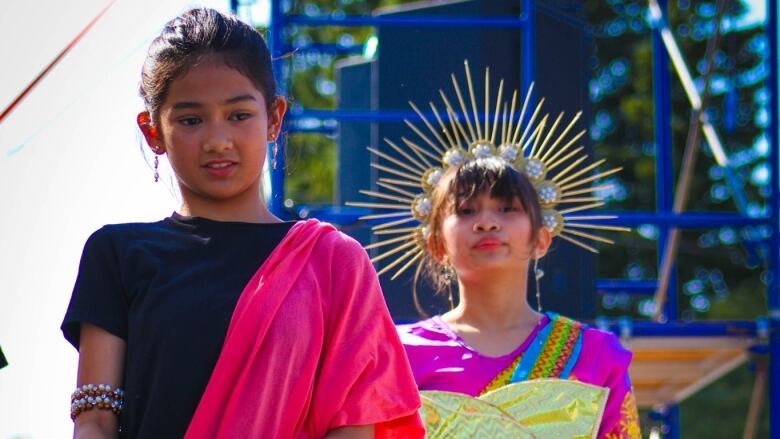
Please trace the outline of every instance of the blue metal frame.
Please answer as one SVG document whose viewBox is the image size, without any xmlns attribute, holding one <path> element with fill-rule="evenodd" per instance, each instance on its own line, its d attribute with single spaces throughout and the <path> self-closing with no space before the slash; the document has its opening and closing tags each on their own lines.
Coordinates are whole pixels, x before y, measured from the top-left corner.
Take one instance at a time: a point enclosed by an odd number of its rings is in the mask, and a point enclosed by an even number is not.
<svg viewBox="0 0 780 439">
<path fill-rule="evenodd" d="M 722 213 L 672 213 L 660 214 L 650 211 L 625 212 L 621 211 L 601 211 L 600 214 L 618 216 L 611 220 L 602 220 L 597 223 L 633 227 L 646 224 L 651 224 L 661 226 L 673 226 L 680 229 L 697 229 L 727 226 L 740 227 L 767 225 L 772 217 L 747 217 L 736 214 Z M 304 210 L 308 212 L 316 212 L 317 216 L 322 215 L 327 215 L 330 221 L 341 224 L 353 223 L 357 221 L 360 216 L 368 214 L 369 210 L 363 208 L 341 207 L 335 209 L 325 205 L 296 205 L 296 210 Z M 582 223 L 588 223 L 588 220 L 581 220 Z"/>
<path fill-rule="evenodd" d="M 370 16 L 348 16 L 340 17 L 287 15 L 286 20 L 289 25 L 310 26 L 333 26 L 356 27 L 417 27 L 421 26 L 432 27 L 473 27 L 477 26 L 511 28 L 524 28 L 524 21 L 522 17 L 509 19 L 505 18 L 462 18 L 427 16 L 408 17 Z"/>
<path fill-rule="evenodd" d="M 534 81 L 535 61 L 534 35 L 535 29 L 535 20 L 532 11 L 534 4 L 534 0 L 521 0 L 521 17 L 524 17 L 525 25 L 521 29 L 521 55 L 524 59 L 520 66 L 521 72 L 520 82 L 521 90 L 529 90 L 530 84 Z"/>
<path fill-rule="evenodd" d="M 656 211 L 662 215 L 670 215 L 673 205 L 672 144 L 670 78 L 669 59 L 658 29 L 652 30 L 653 70 L 654 120 L 656 160 Z M 666 291 L 667 297 L 663 314 L 667 319 L 675 319 L 677 315 L 676 278 L 676 267 L 673 265 Z M 657 263 L 659 267 L 663 264 L 663 257 L 666 247 L 670 223 L 659 224 L 660 229 L 657 244 Z M 665 14 L 667 9 L 667 0 L 659 0 L 659 5 Z"/>
<path fill-rule="evenodd" d="M 680 439 L 680 410 L 679 405 L 671 405 L 666 408 L 666 412 L 664 418 L 664 431 L 663 431 L 665 439 Z"/>
<path fill-rule="evenodd" d="M 287 126 L 289 119 L 285 119 L 283 126 L 276 141 L 280 147 L 276 148 L 276 158 L 273 157 L 274 149 L 269 149 L 268 161 L 277 164 L 271 170 L 271 198 L 268 202 L 270 211 L 281 218 L 285 217 L 283 204 L 285 191 L 284 186 L 286 163 Z M 271 9 L 270 46 L 272 58 L 277 61 L 273 63 L 274 76 L 277 80 L 277 91 L 282 96 L 287 96 L 287 88 L 288 80 L 281 61 L 285 46 L 282 35 L 282 27 L 275 24 L 285 22 L 285 15 L 280 1 L 270 1 Z"/>
<path fill-rule="evenodd" d="M 770 402 L 769 406 L 770 414 L 770 436 L 774 439 L 780 439 L 780 255 L 780 115 L 780 99 L 778 70 L 780 70 L 780 57 L 777 52 L 780 44 L 780 29 L 778 29 L 779 11 L 780 7 L 776 0 L 767 0 L 769 13 L 766 33 L 769 41 L 770 62 L 768 85 L 771 94 L 770 121 L 768 128 L 771 148 L 770 157 L 772 193 L 769 202 L 771 215 L 772 235 L 769 242 L 769 265 L 772 272 L 768 285 L 767 295 L 770 323 L 769 348 L 770 354 L 769 377 L 770 386 L 769 393 Z"/>
<path fill-rule="evenodd" d="M 610 224 L 634 226 L 651 223 L 659 227 L 658 248 L 658 262 L 659 266 L 670 228 L 695 228 L 763 226 L 771 226 L 772 233 L 768 241 L 770 251 L 768 267 L 771 272 L 767 288 L 769 320 L 726 322 L 677 322 L 676 272 L 674 268 L 667 292 L 668 299 L 664 311 L 669 321 L 664 324 L 643 321 L 629 322 L 631 334 L 653 336 L 761 336 L 769 326 L 768 343 L 756 349 L 770 353 L 770 432 L 772 438 L 780 439 L 780 136 L 778 80 L 779 61 L 778 4 L 773 0 L 767 0 L 770 62 L 768 85 L 773 103 L 768 133 L 772 147 L 770 153 L 772 194 L 769 199 L 770 213 L 767 217 L 752 218 L 738 213 L 673 213 L 673 197 L 670 76 L 668 56 L 657 31 L 653 31 L 653 61 L 655 138 L 656 142 L 656 210 L 652 212 L 616 212 L 620 216 Z M 551 9 L 532 0 L 518 0 L 521 4 L 521 15 L 515 18 L 441 17 L 430 16 L 402 17 L 346 16 L 341 17 L 285 15 L 280 1 L 271 1 L 270 45 L 275 59 L 291 51 L 302 53 L 311 52 L 357 53 L 360 46 L 344 46 L 328 44 L 314 44 L 294 49 L 285 44 L 282 34 L 287 25 L 367 27 L 396 26 L 461 27 L 486 26 L 521 29 L 521 60 L 520 85 L 526 90 L 533 80 L 534 62 L 534 8 Z M 401 111 L 387 111 L 383 112 L 305 109 L 288 114 L 279 142 L 284 146 L 287 133 L 310 132 L 334 134 L 334 123 L 309 126 L 301 123 L 309 120 L 330 121 L 394 122 L 417 118 L 416 113 Z M 329 206 L 296 206 L 298 213 L 341 224 L 353 223 L 366 210 Z M 600 279 L 595 282 L 597 290 L 604 293 L 627 292 L 634 294 L 652 294 L 658 284 L 655 280 Z M 278 165 L 272 172 L 272 196 L 268 204 L 275 214 L 283 216 L 285 155 L 282 147 L 276 160 Z M 670 406 L 660 417 L 666 427 L 665 438 L 679 438 L 679 406 Z M 285 95 L 290 73 L 275 61 L 274 68 L 280 94 Z M 595 323 L 619 334 L 625 330 L 626 320 L 611 321 L 602 319 Z M 236 11 L 239 1 L 231 0 L 231 7 Z M 664 11 L 668 0 L 658 0 Z"/>
<path fill-rule="evenodd" d="M 313 52 L 311 53 L 325 53 L 348 54 L 356 55 L 362 53 L 363 49 L 363 45 L 352 45 L 330 44 L 309 44 L 302 47 L 290 47 L 289 45 L 285 51 L 286 53 L 293 52 L 297 54 Z"/>
<path fill-rule="evenodd" d="M 386 110 L 381 111 L 357 110 L 334 110 L 312 109 L 302 109 L 290 113 L 289 117 L 294 120 L 316 119 L 321 120 L 334 120 L 352 122 L 402 122 L 406 119 L 417 120 L 420 118 L 412 111 Z M 424 116 L 433 118 L 433 112 L 424 112 Z"/>
<path fill-rule="evenodd" d="M 616 292 L 640 295 L 654 295 L 658 282 L 654 280 L 637 280 L 615 279 L 597 279 L 595 282 L 595 288 L 598 293 L 609 293 Z"/>
<path fill-rule="evenodd" d="M 677 337 L 685 336 L 690 337 L 756 337 L 759 331 L 758 329 L 759 323 L 752 321 L 715 321 L 709 322 L 703 321 L 693 322 L 671 321 L 664 323 L 658 323 L 647 321 L 630 321 L 630 336 Z M 604 329 L 608 329 L 612 332 L 619 335 L 623 333 L 624 324 L 621 319 L 609 320 L 603 321 L 596 320 L 595 326 Z"/>
</svg>

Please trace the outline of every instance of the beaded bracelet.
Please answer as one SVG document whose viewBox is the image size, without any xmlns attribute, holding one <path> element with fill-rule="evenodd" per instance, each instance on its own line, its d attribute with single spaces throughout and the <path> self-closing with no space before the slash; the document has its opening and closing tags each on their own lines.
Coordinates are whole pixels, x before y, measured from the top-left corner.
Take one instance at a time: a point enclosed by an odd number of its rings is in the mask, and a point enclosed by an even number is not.
<svg viewBox="0 0 780 439">
<path fill-rule="evenodd" d="M 76 417 L 83 412 L 91 410 L 95 408 L 109 410 L 115 414 L 119 414 L 123 408 L 124 402 L 124 391 L 119 388 L 112 388 L 112 386 L 105 384 L 96 385 L 92 384 L 85 384 L 75 390 L 71 396 L 71 419 L 75 421 Z"/>
</svg>

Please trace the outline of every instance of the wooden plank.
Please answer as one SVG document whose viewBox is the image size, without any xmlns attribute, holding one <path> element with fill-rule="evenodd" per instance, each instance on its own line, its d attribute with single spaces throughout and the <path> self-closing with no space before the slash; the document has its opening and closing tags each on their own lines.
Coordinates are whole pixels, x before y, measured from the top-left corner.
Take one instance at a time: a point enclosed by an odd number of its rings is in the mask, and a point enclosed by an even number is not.
<svg viewBox="0 0 780 439">
<path fill-rule="evenodd" d="M 639 337 L 623 342 L 633 353 L 633 359 L 629 371 L 639 407 L 650 407 L 654 405 L 678 403 L 745 362 L 748 357 L 746 348 L 754 342 L 752 339 L 732 337 Z"/>
</svg>

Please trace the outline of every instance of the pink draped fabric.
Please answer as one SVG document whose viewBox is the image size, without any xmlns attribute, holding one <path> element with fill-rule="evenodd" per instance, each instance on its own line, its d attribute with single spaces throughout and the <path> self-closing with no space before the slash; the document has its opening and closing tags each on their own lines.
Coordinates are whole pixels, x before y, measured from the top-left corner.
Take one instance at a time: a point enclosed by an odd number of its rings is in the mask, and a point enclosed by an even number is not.
<svg viewBox="0 0 780 439">
<path fill-rule="evenodd" d="M 550 320 L 545 316 L 524 342 L 509 354 L 496 357 L 485 356 L 467 345 L 439 316 L 408 325 L 398 325 L 398 331 L 410 361 L 419 390 L 444 390 L 476 396 L 502 371 L 510 366 L 517 357 L 523 354 L 534 337 Z M 638 437 L 628 433 L 638 432 L 637 414 L 628 373 L 631 353 L 622 347 L 617 337 L 610 333 L 588 327 L 583 333 L 582 350 L 569 378 L 604 387 L 609 387 L 610 391 L 598 438 L 609 438 Z"/>
<path fill-rule="evenodd" d="M 409 366 L 383 299 L 376 275 L 364 251 L 358 243 L 327 224 L 311 220 L 297 223 L 259 269 L 242 292 L 231 320 L 223 347 L 212 375 L 185 435 L 185 439 L 242 438 L 320 438 L 337 427 L 375 424 L 376 438 L 423 437 L 422 425 L 417 412 L 420 402 Z"/>
</svg>

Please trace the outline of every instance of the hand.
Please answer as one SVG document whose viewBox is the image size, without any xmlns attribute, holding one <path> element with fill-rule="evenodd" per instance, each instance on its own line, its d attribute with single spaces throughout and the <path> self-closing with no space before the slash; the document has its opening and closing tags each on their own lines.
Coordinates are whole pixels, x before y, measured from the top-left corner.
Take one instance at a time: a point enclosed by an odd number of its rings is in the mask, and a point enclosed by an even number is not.
<svg viewBox="0 0 780 439">
<path fill-rule="evenodd" d="M 374 436 L 374 425 L 366 425 L 364 426 L 348 426 L 335 429 L 331 431 L 326 435 L 326 439 L 372 439 Z"/>
</svg>

